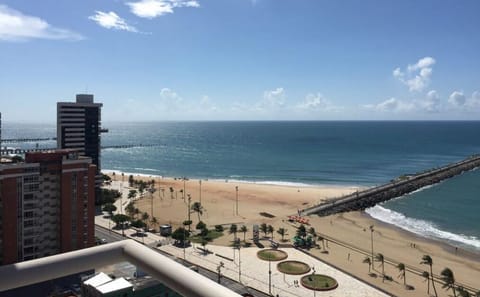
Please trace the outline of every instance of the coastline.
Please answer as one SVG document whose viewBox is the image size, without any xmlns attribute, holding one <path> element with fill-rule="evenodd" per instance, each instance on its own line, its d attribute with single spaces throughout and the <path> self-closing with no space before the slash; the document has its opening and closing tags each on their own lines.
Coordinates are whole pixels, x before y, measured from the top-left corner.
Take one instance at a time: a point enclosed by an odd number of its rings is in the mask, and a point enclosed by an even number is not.
<svg viewBox="0 0 480 297">
<path fill-rule="evenodd" d="M 245 225 L 248 229 L 246 239 L 251 238 L 252 224 L 270 223 L 277 231 L 279 227 L 287 229 L 288 238 L 292 238 L 297 228 L 287 221 L 287 216 L 296 214 L 297 210 L 307 205 L 325 201 L 339 195 L 353 192 L 354 189 L 347 187 L 308 187 L 272 185 L 228 181 L 202 180 L 202 205 L 206 208 L 201 218 L 211 229 L 219 223 L 228 228 L 230 224 Z M 455 272 L 457 281 L 468 286 L 480 287 L 477 281 L 480 277 L 480 253 L 473 253 L 462 250 L 456 254 L 453 246 L 437 240 L 429 239 L 387 223 L 374 219 L 364 212 L 357 211 L 349 213 L 333 215 L 327 217 L 309 216 L 310 224 L 318 232 L 367 251 L 370 249 L 370 232 L 363 231 L 371 225 L 375 225 L 375 253 L 382 252 L 386 257 L 416 268 L 428 270 L 426 266 L 419 264 L 423 255 L 428 253 L 434 259 L 434 275 L 439 275 L 441 270 L 447 266 Z M 182 199 L 183 180 L 172 178 L 133 174 L 134 178 L 148 180 L 155 179 L 157 189 L 164 188 L 153 193 L 153 201 L 149 193 L 142 198 L 136 201 L 136 206 L 143 212 L 150 213 L 153 202 L 153 212 L 161 224 L 170 222 L 176 229 L 186 218 L 187 202 Z M 424 290 L 420 288 L 412 291 L 406 291 L 400 285 L 393 289 L 392 284 L 382 283 L 380 278 L 373 279 L 366 274 L 366 266 L 362 261 L 365 256 L 356 254 L 347 249 L 331 247 L 326 255 L 319 250 L 312 250 L 315 255 L 349 272 L 365 281 L 380 287 L 399 296 L 424 296 Z M 191 195 L 192 203 L 200 200 L 200 180 L 190 179 L 185 181 L 185 192 Z M 214 240 L 211 244 L 229 246 L 233 237 L 227 234 Z M 414 278 L 410 276 L 408 282 L 416 287 L 425 287 L 424 279 L 419 276 Z M 235 186 L 239 186 L 239 215 L 235 213 Z M 397 282 L 398 270 L 394 266 L 385 270 Z M 194 227 L 198 221 L 199 215 L 192 212 L 191 217 Z M 445 291 L 439 289 L 439 296 L 447 296 Z M 268 217 L 259 214 L 263 212 L 274 216 Z M 120 180 L 120 174 L 116 172 L 115 180 Z M 344 261 L 351 252 L 351 261 Z M 128 181 L 128 174 L 124 174 L 124 182 Z M 275 232 L 274 236 L 277 240 L 280 236 Z M 174 193 L 169 191 L 170 187 L 174 188 Z M 411 247 L 412 242 L 416 244 L 416 248 Z M 243 233 L 238 236 L 243 238 Z"/>
</svg>

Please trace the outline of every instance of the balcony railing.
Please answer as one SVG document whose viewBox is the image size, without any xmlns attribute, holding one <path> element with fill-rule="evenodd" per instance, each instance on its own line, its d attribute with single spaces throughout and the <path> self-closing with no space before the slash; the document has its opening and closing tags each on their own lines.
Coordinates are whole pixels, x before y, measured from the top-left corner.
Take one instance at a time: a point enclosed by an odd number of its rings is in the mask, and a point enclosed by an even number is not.
<svg viewBox="0 0 480 297">
<path fill-rule="evenodd" d="M 98 268 L 120 262 L 127 261 L 139 267 L 150 275 L 185 297 L 240 297 L 240 295 L 191 270 L 143 245 L 131 240 L 122 241 L 94 247 L 56 255 L 9 265 L 0 266 L 0 292 L 11 289 L 57 278 L 88 270 L 94 268 Z"/>
</svg>

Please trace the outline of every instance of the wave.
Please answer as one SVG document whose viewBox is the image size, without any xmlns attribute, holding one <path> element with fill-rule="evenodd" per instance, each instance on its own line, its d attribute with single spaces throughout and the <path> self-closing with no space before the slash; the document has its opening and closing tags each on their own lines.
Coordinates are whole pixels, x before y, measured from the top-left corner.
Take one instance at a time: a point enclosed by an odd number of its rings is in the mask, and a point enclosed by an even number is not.
<svg viewBox="0 0 480 297">
<path fill-rule="evenodd" d="M 407 217 L 401 213 L 377 205 L 365 211 L 372 217 L 383 222 L 394 225 L 405 230 L 409 231 L 427 238 L 445 240 L 451 243 L 464 245 L 473 247 L 480 250 L 480 239 L 474 236 L 470 236 L 462 234 L 457 234 L 447 231 L 439 229 L 434 223 L 424 220 Z"/>
</svg>

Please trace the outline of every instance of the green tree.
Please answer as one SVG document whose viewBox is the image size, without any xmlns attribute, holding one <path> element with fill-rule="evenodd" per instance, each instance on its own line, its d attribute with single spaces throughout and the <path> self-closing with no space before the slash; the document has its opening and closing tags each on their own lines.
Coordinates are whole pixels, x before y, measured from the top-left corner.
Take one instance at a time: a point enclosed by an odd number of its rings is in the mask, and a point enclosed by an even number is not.
<svg viewBox="0 0 480 297">
<path fill-rule="evenodd" d="M 236 237 L 237 231 L 238 231 L 237 226 L 236 224 L 232 224 L 230 227 L 229 232 L 230 234 L 234 234 L 234 241 L 236 241 Z"/>
<path fill-rule="evenodd" d="M 111 218 L 114 223 L 115 223 L 117 227 L 121 227 L 124 223 L 129 221 L 129 217 L 127 215 L 121 214 L 116 214 Z"/>
<path fill-rule="evenodd" d="M 438 297 L 433 276 L 433 262 L 432 258 L 428 255 L 424 255 L 422 258 L 422 261 L 419 263 L 422 264 L 429 265 L 430 269 L 430 275 L 432 283 L 432 286 L 434 290 L 435 296 L 437 296 Z"/>
<path fill-rule="evenodd" d="M 130 225 L 133 227 L 138 228 L 145 228 L 146 226 L 145 222 L 139 219 L 135 220 L 130 221 Z"/>
<path fill-rule="evenodd" d="M 406 268 L 404 264 L 402 263 L 398 263 L 397 268 L 400 272 L 399 278 L 400 277 L 402 278 L 404 282 L 404 286 L 406 286 Z"/>
<path fill-rule="evenodd" d="M 194 222 L 191 220 L 186 220 L 181 223 L 185 226 L 189 226 Z"/>
<path fill-rule="evenodd" d="M 133 187 L 134 185 L 134 180 L 133 175 L 129 175 L 128 181 L 129 183 L 129 187 Z"/>
<path fill-rule="evenodd" d="M 383 282 L 385 278 L 384 267 L 384 258 L 383 254 L 379 253 L 375 256 L 375 261 L 379 262 L 381 263 L 382 271 L 382 282 Z"/>
<path fill-rule="evenodd" d="M 142 220 L 145 224 L 146 227 L 146 222 L 147 222 L 150 216 L 149 215 L 147 212 L 144 212 L 142 215 Z"/>
<path fill-rule="evenodd" d="M 107 203 L 107 205 L 106 203 L 102 209 L 104 211 L 108 212 L 110 217 L 114 216 L 113 215 L 113 212 L 117 210 L 117 207 L 111 203 Z"/>
<path fill-rule="evenodd" d="M 368 265 L 368 271 L 370 275 L 371 272 L 371 264 L 372 266 L 371 258 L 367 256 L 367 257 L 364 258 L 363 263 L 367 263 Z"/>
<path fill-rule="evenodd" d="M 244 235 L 244 242 L 246 242 L 246 232 L 248 232 L 248 228 L 244 225 L 242 225 L 240 229 L 240 233 L 241 231 Z"/>
<path fill-rule="evenodd" d="M 135 198 L 137 194 L 137 190 L 133 189 L 131 189 L 130 191 L 129 189 L 128 199 L 133 199 Z"/>
<path fill-rule="evenodd" d="M 296 235 L 303 238 L 307 235 L 305 226 L 302 224 L 297 228 Z"/>
<path fill-rule="evenodd" d="M 422 275 L 425 279 L 427 282 L 427 295 L 430 295 L 429 291 L 430 285 L 430 274 L 426 271 L 425 270 L 422 274 Z"/>
<path fill-rule="evenodd" d="M 442 287 L 448 289 L 446 290 L 451 289 L 453 293 L 454 297 L 456 297 L 455 282 L 455 280 L 453 272 L 450 268 L 444 268 L 441 272 L 440 274 L 442 279 L 444 283 Z"/>
<path fill-rule="evenodd" d="M 201 230 L 206 228 L 206 224 L 204 222 L 200 221 L 199 221 L 196 226 L 197 231 L 198 230 Z"/>
<path fill-rule="evenodd" d="M 263 232 L 265 237 L 267 236 L 268 228 L 267 224 L 263 223 L 260 225 L 260 231 Z"/>
<path fill-rule="evenodd" d="M 215 231 L 219 232 L 223 232 L 224 231 L 224 227 L 221 225 L 215 225 Z"/>
<path fill-rule="evenodd" d="M 191 205 L 191 210 L 194 212 L 196 212 L 198 216 L 198 220 L 200 221 L 200 217 L 203 213 L 204 208 L 203 207 L 200 202 L 194 202 L 192 206 Z"/>
<path fill-rule="evenodd" d="M 278 234 L 281 235 L 282 239 L 282 243 L 284 240 L 284 236 L 286 235 L 286 231 L 288 231 L 284 228 L 279 228 L 277 231 Z"/>
<path fill-rule="evenodd" d="M 171 234 L 172 238 L 176 240 L 181 242 L 183 244 L 184 241 L 187 240 L 190 235 L 190 232 L 184 228 L 183 227 L 179 227 Z"/>
<path fill-rule="evenodd" d="M 274 228 L 272 225 L 268 225 L 267 229 L 267 233 L 270 233 L 272 237 L 273 240 Z"/>
<path fill-rule="evenodd" d="M 131 202 L 126 206 L 125 210 L 128 216 L 133 217 L 135 213 L 135 207 L 133 202 Z"/>
<path fill-rule="evenodd" d="M 157 218 L 156 217 L 152 217 L 151 221 L 150 222 L 152 227 L 153 225 L 153 228 L 158 227 L 159 223 Z"/>
</svg>

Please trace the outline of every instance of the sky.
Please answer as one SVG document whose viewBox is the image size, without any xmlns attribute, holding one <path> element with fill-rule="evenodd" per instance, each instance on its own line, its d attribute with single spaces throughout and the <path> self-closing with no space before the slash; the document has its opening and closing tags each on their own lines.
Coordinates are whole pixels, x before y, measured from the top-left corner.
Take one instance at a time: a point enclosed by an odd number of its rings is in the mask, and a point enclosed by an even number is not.
<svg viewBox="0 0 480 297">
<path fill-rule="evenodd" d="M 45 122 L 54 123 L 56 119 L 56 101 L 75 101 L 75 93 L 92 93 L 96 101 L 103 103 L 102 117 L 105 121 L 223 120 L 480 120 L 480 1 L 474 0 L 362 0 L 62 0 L 0 0 L 0 109 L 3 121 Z"/>
</svg>

